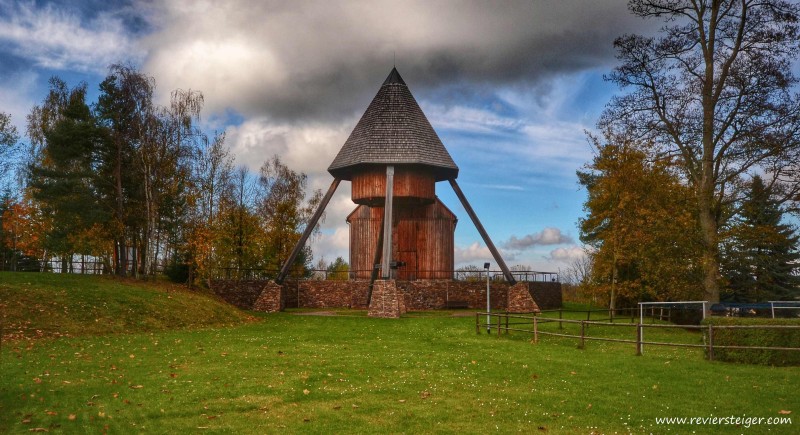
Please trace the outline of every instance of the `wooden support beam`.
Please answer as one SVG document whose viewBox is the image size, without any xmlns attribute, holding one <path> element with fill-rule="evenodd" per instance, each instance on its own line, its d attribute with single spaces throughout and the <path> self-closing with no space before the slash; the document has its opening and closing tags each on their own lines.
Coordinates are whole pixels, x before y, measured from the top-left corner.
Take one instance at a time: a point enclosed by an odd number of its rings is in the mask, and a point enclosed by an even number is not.
<svg viewBox="0 0 800 435">
<path fill-rule="evenodd" d="M 308 238 L 312 233 L 330 200 L 337 188 L 341 179 L 335 178 L 331 184 L 327 192 L 313 216 L 306 226 L 305 230 L 282 267 L 275 281 L 278 284 L 282 284 L 289 272 L 293 263 L 304 246 Z"/>
<path fill-rule="evenodd" d="M 481 223 L 468 201 L 455 180 L 456 179 L 449 179 L 448 181 L 461 202 L 463 207 L 467 212 L 476 228 L 479 232 L 490 251 L 495 261 L 501 269 L 507 281 L 512 285 L 516 283 L 516 281 Z"/>
<path fill-rule="evenodd" d="M 393 194 L 394 166 L 388 165 L 386 168 L 386 189 L 383 224 L 383 248 L 381 273 L 382 279 L 391 279 L 392 247 L 392 216 Z"/>
</svg>

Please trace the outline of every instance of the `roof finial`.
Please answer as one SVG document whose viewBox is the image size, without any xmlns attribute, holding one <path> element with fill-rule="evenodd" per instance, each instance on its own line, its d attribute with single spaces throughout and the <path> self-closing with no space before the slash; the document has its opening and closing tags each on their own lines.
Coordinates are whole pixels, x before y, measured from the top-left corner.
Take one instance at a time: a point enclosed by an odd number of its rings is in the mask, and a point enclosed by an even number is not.
<svg viewBox="0 0 800 435">
<path fill-rule="evenodd" d="M 393 68 L 396 68 L 396 50 L 394 50 L 393 53 Z"/>
</svg>

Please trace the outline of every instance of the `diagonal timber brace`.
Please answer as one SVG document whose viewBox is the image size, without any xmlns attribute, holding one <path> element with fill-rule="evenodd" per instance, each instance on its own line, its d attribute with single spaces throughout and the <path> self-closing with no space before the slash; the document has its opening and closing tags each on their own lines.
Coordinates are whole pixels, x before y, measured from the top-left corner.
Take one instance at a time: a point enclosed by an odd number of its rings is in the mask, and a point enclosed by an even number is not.
<svg viewBox="0 0 800 435">
<path fill-rule="evenodd" d="M 282 267 L 275 281 L 278 284 L 282 284 L 288 274 L 291 267 L 300 252 L 303 248 L 308 238 L 312 233 L 329 202 L 336 190 L 341 180 L 336 177 L 331 184 L 327 192 L 313 216 L 306 226 L 305 230 Z"/>
<path fill-rule="evenodd" d="M 512 285 L 516 283 L 516 281 L 484 228 L 462 191 L 455 180 L 456 179 L 448 179 L 449 182 L 470 218 L 483 239 L 484 242 L 490 251 L 495 261 L 501 269 L 507 282 L 508 282 Z"/>
</svg>

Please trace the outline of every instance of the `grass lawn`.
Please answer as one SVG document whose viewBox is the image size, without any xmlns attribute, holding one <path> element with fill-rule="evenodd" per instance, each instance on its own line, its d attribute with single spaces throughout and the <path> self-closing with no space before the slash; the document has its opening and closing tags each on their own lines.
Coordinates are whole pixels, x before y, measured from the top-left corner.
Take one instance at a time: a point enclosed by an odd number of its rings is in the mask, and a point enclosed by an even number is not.
<svg viewBox="0 0 800 435">
<path fill-rule="evenodd" d="M 576 340 L 544 336 L 537 346 L 530 343 L 530 335 L 520 333 L 499 337 L 475 334 L 474 317 L 454 317 L 446 313 L 412 313 L 399 320 L 367 318 L 355 310 L 352 316 L 315 316 L 292 312 L 260 315 L 257 322 L 241 320 L 216 326 L 175 330 L 162 325 L 137 332 L 51 338 L 3 340 L 0 352 L 0 433 L 26 433 L 33 430 L 74 433 L 277 433 L 514 433 L 797 433 L 798 424 L 776 426 L 656 425 L 656 417 L 796 417 L 800 412 L 800 370 L 704 361 L 701 350 L 651 347 L 637 358 L 632 345 L 587 341 L 585 350 L 576 349 Z M 19 298 L 18 286 L 0 282 L 3 297 Z M 171 297 L 181 299 L 189 293 L 176 292 Z M 6 311 L 15 310 L 5 298 Z M 697 337 L 686 333 L 686 341 Z"/>
</svg>

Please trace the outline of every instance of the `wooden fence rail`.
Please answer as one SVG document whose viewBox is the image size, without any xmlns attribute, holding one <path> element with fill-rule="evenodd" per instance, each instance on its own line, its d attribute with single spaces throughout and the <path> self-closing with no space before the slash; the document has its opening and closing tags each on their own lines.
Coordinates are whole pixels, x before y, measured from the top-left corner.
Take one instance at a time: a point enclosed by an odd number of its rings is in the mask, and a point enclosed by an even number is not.
<svg viewBox="0 0 800 435">
<path fill-rule="evenodd" d="M 636 344 L 636 355 L 642 355 L 642 350 L 644 345 L 703 348 L 707 349 L 710 361 L 714 359 L 714 350 L 731 349 L 800 351 L 799 347 L 758 346 L 718 345 L 714 343 L 714 331 L 730 329 L 773 329 L 800 330 L 800 325 L 676 325 L 672 324 L 620 323 L 586 320 L 577 320 L 558 318 L 549 318 L 536 315 L 530 315 L 503 313 L 484 313 L 476 312 L 476 333 L 480 334 L 481 328 L 485 328 L 490 335 L 492 328 L 499 339 L 501 333 L 518 332 L 529 333 L 533 334 L 533 342 L 538 344 L 540 335 L 544 335 L 579 339 L 578 348 L 583 349 L 587 340 Z M 645 328 L 654 329 L 685 329 L 706 330 L 708 339 L 705 344 L 680 343 L 653 341 L 645 341 L 643 332 Z M 589 336 L 586 330 L 591 326 L 618 327 L 634 327 L 636 332 L 636 339 L 631 339 Z M 580 329 L 580 335 L 545 331 L 540 330 L 541 323 L 559 323 L 559 329 L 563 329 L 563 324 L 577 324 Z M 487 319 L 485 323 L 481 323 L 481 317 Z M 491 320 L 493 316 L 497 322 Z"/>
</svg>

